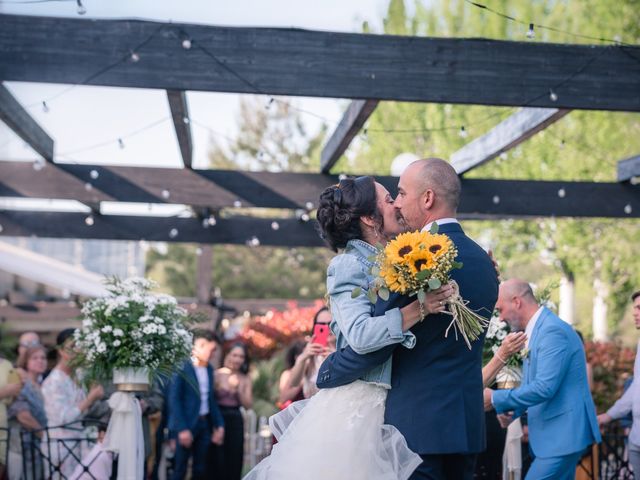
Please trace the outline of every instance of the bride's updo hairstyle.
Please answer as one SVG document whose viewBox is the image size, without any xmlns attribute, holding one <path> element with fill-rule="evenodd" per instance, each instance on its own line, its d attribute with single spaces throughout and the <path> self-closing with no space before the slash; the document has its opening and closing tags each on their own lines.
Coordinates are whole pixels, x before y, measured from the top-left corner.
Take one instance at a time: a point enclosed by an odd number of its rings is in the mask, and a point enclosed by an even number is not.
<svg viewBox="0 0 640 480">
<path fill-rule="evenodd" d="M 317 213 L 317 220 L 321 236 L 334 251 L 345 248 L 348 241 L 354 239 L 362 239 L 362 233 L 360 218 L 364 216 L 372 217 L 381 223 L 382 217 L 377 208 L 375 181 L 372 176 L 360 176 L 362 177 L 343 179 L 337 184 L 327 188 L 321 193 Z"/>
</svg>

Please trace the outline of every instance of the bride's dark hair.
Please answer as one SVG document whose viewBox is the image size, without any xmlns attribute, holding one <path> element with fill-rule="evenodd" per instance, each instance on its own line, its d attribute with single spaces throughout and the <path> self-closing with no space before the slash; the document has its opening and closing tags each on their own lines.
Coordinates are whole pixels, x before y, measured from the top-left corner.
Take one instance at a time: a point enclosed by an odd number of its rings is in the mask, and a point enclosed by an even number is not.
<svg viewBox="0 0 640 480">
<path fill-rule="evenodd" d="M 321 193 L 317 213 L 317 220 L 321 236 L 334 251 L 344 248 L 349 240 L 356 239 L 362 239 L 362 231 L 359 219 L 364 216 L 371 216 L 382 226 L 382 216 L 378 210 L 377 205 L 375 182 L 374 178 L 370 176 L 362 176 L 354 179 L 350 178 L 341 180 L 338 184 L 327 188 Z"/>
</svg>

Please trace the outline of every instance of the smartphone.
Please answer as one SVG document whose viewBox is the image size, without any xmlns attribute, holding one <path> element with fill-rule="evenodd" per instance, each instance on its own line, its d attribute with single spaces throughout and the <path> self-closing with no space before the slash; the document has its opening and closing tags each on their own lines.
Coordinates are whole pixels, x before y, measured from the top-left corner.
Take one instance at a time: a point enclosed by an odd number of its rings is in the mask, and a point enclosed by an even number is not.
<svg viewBox="0 0 640 480">
<path fill-rule="evenodd" d="M 330 328 L 329 324 L 323 323 L 316 323 L 313 328 L 313 337 L 312 342 L 317 343 L 323 346 L 327 346 L 328 337 L 330 333 Z"/>
</svg>

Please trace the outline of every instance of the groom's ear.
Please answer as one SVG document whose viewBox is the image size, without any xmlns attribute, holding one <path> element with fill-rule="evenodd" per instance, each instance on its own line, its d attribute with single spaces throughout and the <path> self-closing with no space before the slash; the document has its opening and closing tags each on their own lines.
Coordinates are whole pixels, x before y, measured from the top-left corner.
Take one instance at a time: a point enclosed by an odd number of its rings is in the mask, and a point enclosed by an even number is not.
<svg viewBox="0 0 640 480">
<path fill-rule="evenodd" d="M 421 201 L 422 205 L 425 210 L 429 210 L 434 207 L 435 199 L 435 192 L 431 189 L 427 189 L 423 194 L 421 198 Z"/>
</svg>

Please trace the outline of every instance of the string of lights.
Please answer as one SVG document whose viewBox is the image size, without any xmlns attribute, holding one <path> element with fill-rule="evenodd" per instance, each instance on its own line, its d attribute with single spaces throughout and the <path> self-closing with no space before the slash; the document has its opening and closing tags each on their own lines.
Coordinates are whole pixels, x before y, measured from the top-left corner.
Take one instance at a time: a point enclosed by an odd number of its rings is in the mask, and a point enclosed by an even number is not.
<svg viewBox="0 0 640 480">
<path fill-rule="evenodd" d="M 522 20 L 494 9 L 484 4 L 479 3 L 472 0 L 463 0 L 467 3 L 476 7 L 487 11 L 515 23 L 521 24 L 529 27 L 526 36 L 530 39 L 535 38 L 535 29 L 546 30 L 588 40 L 592 40 L 611 44 L 628 46 L 632 47 L 637 45 L 626 43 L 618 39 L 612 39 L 581 34 L 564 30 L 558 28 Z"/>
</svg>

